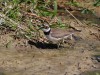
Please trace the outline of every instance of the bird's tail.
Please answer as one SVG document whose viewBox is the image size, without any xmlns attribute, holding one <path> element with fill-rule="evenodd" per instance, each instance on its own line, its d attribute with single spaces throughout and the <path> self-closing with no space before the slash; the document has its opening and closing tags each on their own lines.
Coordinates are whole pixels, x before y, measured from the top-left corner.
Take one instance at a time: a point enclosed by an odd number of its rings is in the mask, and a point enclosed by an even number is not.
<svg viewBox="0 0 100 75">
<path fill-rule="evenodd" d="M 67 35 L 63 38 L 66 39 L 68 38 L 73 39 L 73 34 L 75 33 L 71 33 Z"/>
</svg>

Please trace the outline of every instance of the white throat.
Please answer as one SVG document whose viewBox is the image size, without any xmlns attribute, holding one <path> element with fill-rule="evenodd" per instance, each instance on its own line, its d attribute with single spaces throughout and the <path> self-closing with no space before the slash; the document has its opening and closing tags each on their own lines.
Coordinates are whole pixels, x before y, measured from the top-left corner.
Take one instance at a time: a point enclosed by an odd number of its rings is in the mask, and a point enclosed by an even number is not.
<svg viewBox="0 0 100 75">
<path fill-rule="evenodd" d="M 44 33 L 45 32 L 49 32 L 50 30 L 50 28 L 46 29 L 42 29 Z"/>
</svg>

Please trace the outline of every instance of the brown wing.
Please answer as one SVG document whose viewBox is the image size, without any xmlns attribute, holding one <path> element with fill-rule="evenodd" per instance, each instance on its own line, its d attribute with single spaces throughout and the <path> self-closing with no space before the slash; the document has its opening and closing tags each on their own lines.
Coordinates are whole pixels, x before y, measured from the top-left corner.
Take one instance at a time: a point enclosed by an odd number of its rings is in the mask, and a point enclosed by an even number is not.
<svg viewBox="0 0 100 75">
<path fill-rule="evenodd" d="M 60 38 L 68 35 L 72 33 L 73 32 L 68 31 L 64 29 L 51 29 L 51 36 L 58 38 Z"/>
</svg>

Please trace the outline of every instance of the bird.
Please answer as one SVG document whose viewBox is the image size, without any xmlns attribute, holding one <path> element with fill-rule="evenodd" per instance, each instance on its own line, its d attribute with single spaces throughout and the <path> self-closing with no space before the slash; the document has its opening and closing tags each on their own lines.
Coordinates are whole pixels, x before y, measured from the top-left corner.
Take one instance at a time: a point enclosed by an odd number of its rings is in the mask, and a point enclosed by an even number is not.
<svg viewBox="0 0 100 75">
<path fill-rule="evenodd" d="M 48 40 L 54 44 L 57 44 L 58 45 L 58 49 L 61 45 L 62 44 L 63 44 L 65 40 L 69 38 L 72 39 L 73 39 L 74 32 L 63 30 L 65 29 L 55 28 L 49 28 L 51 27 L 47 24 L 44 24 L 41 28 L 44 33 L 45 37 L 46 35 L 47 40 Z"/>
</svg>

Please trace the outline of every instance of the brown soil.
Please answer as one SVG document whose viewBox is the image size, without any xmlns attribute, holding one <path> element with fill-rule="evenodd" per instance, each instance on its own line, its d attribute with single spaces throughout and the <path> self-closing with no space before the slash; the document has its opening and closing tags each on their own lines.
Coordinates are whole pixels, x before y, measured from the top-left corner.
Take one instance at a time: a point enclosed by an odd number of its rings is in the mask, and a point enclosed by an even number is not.
<svg viewBox="0 0 100 75">
<path fill-rule="evenodd" d="M 77 30 L 81 30 L 81 32 L 80 33 L 76 33 L 75 36 L 80 37 L 80 38 L 75 41 L 72 46 L 65 44 L 65 48 L 57 49 L 57 47 L 55 45 L 51 44 L 45 44 L 40 42 L 38 43 L 34 43 L 34 41 L 30 41 L 25 39 L 19 38 L 21 39 L 15 39 L 12 35 L 15 33 L 13 32 L 6 32 L 6 34 L 1 34 L 3 33 L 0 29 L 0 75 L 79 75 L 83 72 L 91 70 L 100 70 L 100 63 L 95 60 L 92 59 L 93 55 L 98 54 L 100 55 L 100 25 L 99 27 L 100 21 L 96 22 L 97 21 L 96 17 L 95 20 L 96 24 L 90 22 L 90 18 L 94 21 L 94 17 L 91 17 L 91 15 L 83 17 L 84 15 L 83 16 L 78 13 L 75 12 L 75 16 L 80 20 L 83 22 L 85 18 L 86 21 L 87 19 L 86 25 L 81 26 L 75 22 L 74 22 L 73 18 L 69 18 L 69 14 L 63 14 L 65 15 L 60 17 L 62 18 L 64 23 L 70 24 L 71 27 L 76 29 Z M 62 3 L 61 7 L 64 7 L 63 3 L 64 3 L 68 0 L 58 0 L 58 5 L 60 6 L 61 2 Z M 79 1 L 89 1 L 87 0 L 76 0 Z M 87 5 L 86 7 L 88 7 Z M 89 20 L 87 20 L 88 18 Z"/>
<path fill-rule="evenodd" d="M 89 30 L 86 26 L 84 30 L 81 26 L 82 32 L 79 33 L 81 34 L 77 34 L 78 37 L 78 35 L 82 38 L 81 40 L 77 40 L 73 47 L 72 46 L 70 47 L 66 45 L 65 44 L 66 48 L 56 49 L 57 48 L 53 45 L 49 45 L 40 43 L 40 44 L 37 43 L 38 46 L 37 47 L 34 43 L 33 46 L 31 43 L 29 44 L 28 40 L 22 39 L 18 40 L 14 40 L 14 38 L 10 35 L 14 33 L 10 33 L 3 35 L 0 36 L 0 71 L 4 73 L 4 75 L 78 75 L 83 72 L 90 70 L 100 69 L 100 65 L 98 66 L 99 63 L 97 61 L 93 61 L 92 58 L 92 54 L 93 56 L 96 52 L 96 51 L 100 52 L 100 37 L 95 36 L 97 35 L 100 36 L 98 28 L 90 27 Z M 78 29 L 77 25 L 76 28 L 77 29 Z M 48 46 L 45 46 L 46 45 Z"/>
</svg>

